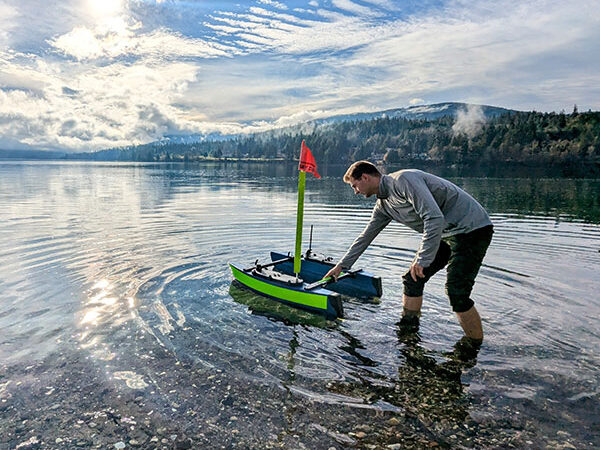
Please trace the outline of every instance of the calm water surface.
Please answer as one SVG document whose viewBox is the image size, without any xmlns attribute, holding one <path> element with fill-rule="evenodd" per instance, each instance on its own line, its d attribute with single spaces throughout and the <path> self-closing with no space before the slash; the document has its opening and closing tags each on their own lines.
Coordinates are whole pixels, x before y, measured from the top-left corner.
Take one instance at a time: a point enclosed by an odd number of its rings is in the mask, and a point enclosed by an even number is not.
<svg viewBox="0 0 600 450">
<path fill-rule="evenodd" d="M 346 320 L 333 322 L 272 303 L 234 286 L 226 263 L 234 260 L 246 265 L 274 250 L 288 252 L 294 245 L 297 171 L 294 166 L 238 164 L 174 165 L 83 163 L 0 162 L 0 448 L 58 448 L 91 447 L 200 448 L 331 448 L 444 447 L 595 448 L 600 446 L 600 331 L 600 180 L 574 179 L 451 178 L 481 201 L 491 213 L 496 232 L 473 293 L 483 320 L 487 339 L 475 362 L 461 363 L 452 348 L 462 333 L 444 295 L 444 276 L 440 273 L 428 283 L 419 333 L 409 337 L 397 332 L 402 290 L 400 277 L 409 265 L 421 237 L 404 226 L 391 223 L 355 265 L 383 276 L 384 294 L 380 302 L 345 301 Z M 313 249 L 338 258 L 367 222 L 373 202 L 355 196 L 339 178 L 344 168 L 322 168 L 323 180 L 307 180 L 305 226 L 314 225 Z"/>
</svg>

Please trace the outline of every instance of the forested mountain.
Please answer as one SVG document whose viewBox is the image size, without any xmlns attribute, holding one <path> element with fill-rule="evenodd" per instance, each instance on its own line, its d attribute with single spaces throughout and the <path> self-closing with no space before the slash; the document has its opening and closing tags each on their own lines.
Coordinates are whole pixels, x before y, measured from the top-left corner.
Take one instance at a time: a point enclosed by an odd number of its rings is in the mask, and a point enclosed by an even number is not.
<svg viewBox="0 0 600 450">
<path fill-rule="evenodd" d="M 455 102 L 447 102 L 429 105 L 419 105 L 373 112 L 365 112 L 331 116 L 313 120 L 307 123 L 291 126 L 277 132 L 287 132 L 295 135 L 300 128 L 320 126 L 342 122 L 353 121 L 365 121 L 384 118 L 401 118 L 415 120 L 433 120 L 447 116 L 457 116 L 467 110 L 475 108 L 483 118 L 489 118 L 514 111 L 504 108 L 486 105 L 473 105 Z M 188 144 L 209 141 L 218 141 L 229 140 L 240 136 L 225 135 L 218 133 L 210 134 L 174 135 L 165 135 L 158 143 L 184 143 Z"/>
<path fill-rule="evenodd" d="M 22 160 L 45 159 L 62 159 L 66 158 L 66 154 L 63 152 L 54 151 L 32 150 L 10 150 L 0 149 L 0 159 L 13 159 Z"/>
<path fill-rule="evenodd" d="M 486 105 L 473 105 L 455 102 L 446 102 L 444 103 L 425 105 L 418 105 L 402 108 L 391 109 L 377 112 L 348 114 L 332 116 L 327 118 L 314 120 L 315 124 L 322 124 L 335 123 L 345 121 L 364 121 L 383 118 L 401 118 L 417 120 L 434 120 L 442 117 L 451 116 L 455 117 L 467 110 L 475 108 L 485 118 L 489 118 L 515 111 L 504 108 Z"/>
<path fill-rule="evenodd" d="M 575 107 L 573 113 L 508 112 L 500 115 L 467 117 L 445 116 L 433 120 L 398 117 L 384 117 L 368 120 L 350 120 L 325 124 L 312 124 L 309 130 L 297 129 L 280 130 L 223 141 L 213 141 L 190 144 L 165 142 L 68 156 L 75 159 L 143 161 L 186 161 L 207 158 L 251 158 L 292 160 L 298 157 L 300 142 L 304 138 L 319 162 L 336 163 L 367 159 L 394 162 L 414 159 L 437 161 L 448 164 L 466 164 L 508 162 L 519 162 L 531 164 L 563 164 L 577 162 L 600 162 L 600 112 L 579 113 Z"/>
</svg>

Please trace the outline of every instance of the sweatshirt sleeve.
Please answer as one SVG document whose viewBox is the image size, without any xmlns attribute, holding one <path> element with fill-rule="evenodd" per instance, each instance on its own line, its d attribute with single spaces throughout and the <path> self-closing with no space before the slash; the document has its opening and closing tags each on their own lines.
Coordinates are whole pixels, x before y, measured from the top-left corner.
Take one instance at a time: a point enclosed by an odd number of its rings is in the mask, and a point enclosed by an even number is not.
<svg viewBox="0 0 600 450">
<path fill-rule="evenodd" d="M 360 256 L 379 233 L 384 228 L 390 223 L 391 218 L 384 213 L 377 204 L 374 209 L 369 222 L 359 236 L 355 240 L 346 253 L 338 263 L 340 265 L 345 269 L 349 269 Z"/>
<path fill-rule="evenodd" d="M 404 186 L 406 198 L 413 206 L 417 214 L 423 221 L 423 233 L 421 243 L 415 257 L 415 262 L 425 268 L 430 266 L 433 261 L 438 250 L 445 225 L 445 218 L 424 179 L 418 175 L 410 174 L 404 178 Z"/>
</svg>

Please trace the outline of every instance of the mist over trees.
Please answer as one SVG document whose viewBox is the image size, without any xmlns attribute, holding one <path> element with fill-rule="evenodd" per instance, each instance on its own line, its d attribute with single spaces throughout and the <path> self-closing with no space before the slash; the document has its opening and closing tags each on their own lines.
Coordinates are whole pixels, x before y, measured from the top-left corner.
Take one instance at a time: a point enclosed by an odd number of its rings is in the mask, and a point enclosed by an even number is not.
<svg viewBox="0 0 600 450">
<path fill-rule="evenodd" d="M 368 159 L 393 163 L 411 160 L 426 160 L 449 164 L 490 164 L 504 162 L 513 162 L 539 165 L 589 162 L 600 163 L 600 112 L 579 113 L 575 107 L 573 113 L 512 112 L 491 118 L 479 117 L 477 122 L 457 127 L 457 117 L 448 116 L 433 120 L 420 120 L 401 118 L 383 118 L 310 126 L 310 130 L 294 129 L 280 130 L 227 140 L 186 144 L 165 142 L 68 156 L 74 159 L 139 161 L 191 161 L 208 158 L 249 158 L 291 160 L 297 159 L 301 140 L 305 140 L 320 163 L 345 163 L 362 159 Z"/>
</svg>

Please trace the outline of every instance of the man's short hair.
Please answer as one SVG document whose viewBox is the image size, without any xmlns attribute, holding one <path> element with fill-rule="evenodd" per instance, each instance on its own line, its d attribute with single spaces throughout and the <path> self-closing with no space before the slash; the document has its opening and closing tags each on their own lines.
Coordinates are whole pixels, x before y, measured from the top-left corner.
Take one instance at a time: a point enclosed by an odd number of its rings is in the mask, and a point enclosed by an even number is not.
<svg viewBox="0 0 600 450">
<path fill-rule="evenodd" d="M 358 180 L 364 174 L 368 174 L 374 176 L 380 176 L 381 174 L 377 167 L 373 164 L 368 161 L 364 160 L 355 162 L 348 168 L 343 178 L 344 182 L 348 183 L 354 180 Z"/>
</svg>

